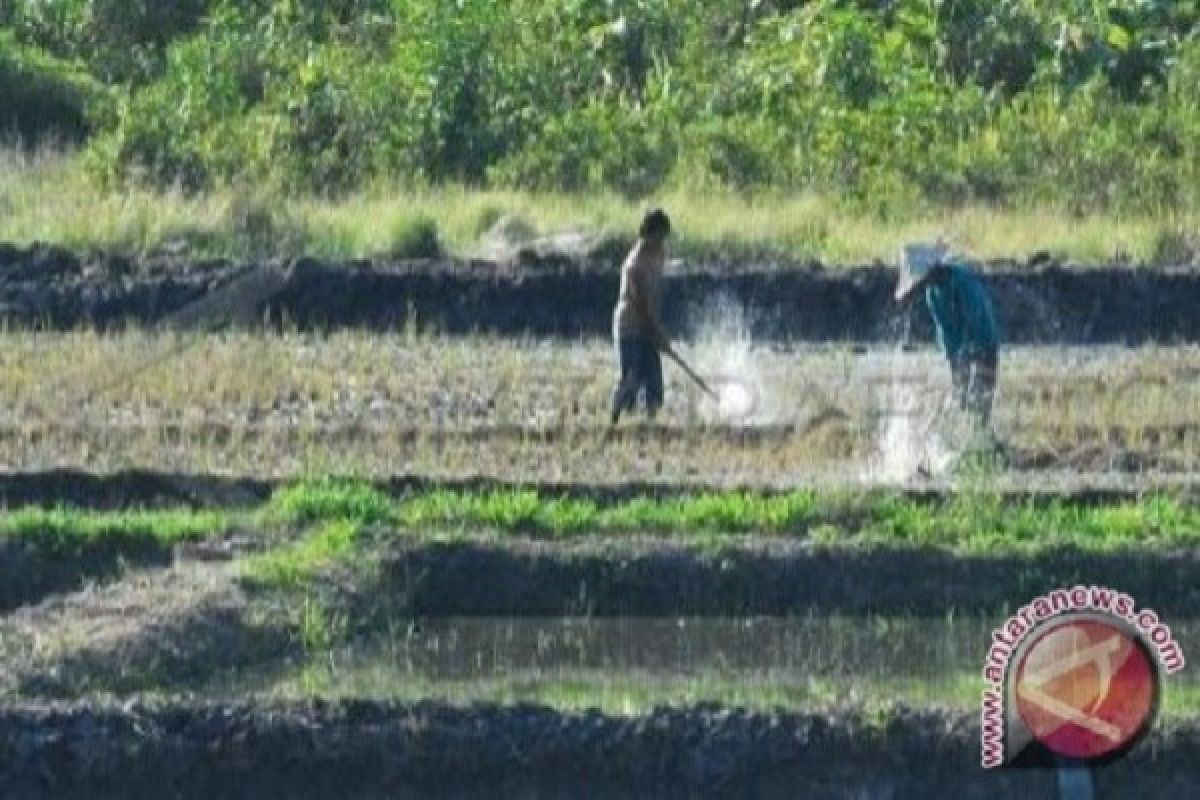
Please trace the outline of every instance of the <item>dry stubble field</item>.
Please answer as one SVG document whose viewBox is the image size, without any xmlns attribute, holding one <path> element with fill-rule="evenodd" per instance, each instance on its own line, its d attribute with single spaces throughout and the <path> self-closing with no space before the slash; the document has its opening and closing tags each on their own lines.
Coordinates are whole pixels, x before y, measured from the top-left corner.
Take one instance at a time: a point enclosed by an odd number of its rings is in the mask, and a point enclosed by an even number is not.
<svg viewBox="0 0 1200 800">
<path fill-rule="evenodd" d="M 447 478 L 486 477 L 510 481 L 570 483 L 661 482 L 713 485 L 783 486 L 803 483 L 897 483 L 947 479 L 927 456 L 928 443 L 951 423 L 931 413 L 947 400 L 948 371 L 933 353 L 710 340 L 681 346 L 705 375 L 732 375 L 754 386 L 759 406 L 748 418 L 724 418 L 667 362 L 668 406 L 653 424 L 632 417 L 610 432 L 606 412 L 615 369 L 609 344 L 596 340 L 536 341 L 341 332 L 329 336 L 232 334 L 190 339 L 148 334 L 5 334 L 0 351 L 0 462 L 15 470 L 73 467 L 102 471 L 135 467 L 282 478 L 331 473 L 380 477 L 408 474 Z M 1011 348 L 1004 353 L 994 425 L 1008 457 L 997 478 L 1026 483 L 1054 478 L 1066 488 L 1190 481 L 1200 464 L 1200 352 L 1195 347 L 1041 347 Z"/>
<path fill-rule="evenodd" d="M 598 796 L 704 794 L 715 786 L 783 798 L 804 785 L 813 797 L 1052 797 L 1055 785 L 1045 773 L 995 776 L 976 770 L 975 671 L 989 628 L 1013 604 L 1061 582 L 1109 581 L 1140 594 L 1173 619 L 1186 647 L 1195 639 L 1194 483 L 1200 460 L 1200 353 L 1195 346 L 1042 346 L 1005 349 L 996 414 L 998 457 L 957 467 L 944 456 L 963 442 L 956 415 L 939 411 L 949 386 L 944 365 L 931 350 L 752 341 L 714 336 L 680 345 L 702 373 L 747 381 L 760 401 L 750 418 L 723 419 L 667 364 L 668 404 L 657 421 L 606 425 L 614 356 L 604 340 L 431 335 L 410 329 L 378 334 L 341 330 L 330 334 L 245 332 L 177 338 L 165 334 L 7 331 L 0 338 L 0 464 L 11 474 L 75 467 L 102 476 L 140 469 L 185 476 L 311 481 L 255 507 L 116 512 L 10 509 L 3 515 L 0 713 L 0 785 L 16 796 L 262 796 L 285 791 L 300 796 L 491 796 L 498 785 L 527 797 L 568 796 L 574 774 L 587 774 Z M 1156 738 L 1105 780 L 1122 797 L 1187 793 L 1196 783 L 1189 763 L 1200 691 L 1187 679 L 1170 694 Z M 361 485 L 324 485 L 324 477 L 421 478 L 435 485 L 388 500 Z M 472 478 L 508 485 L 560 487 L 545 494 L 438 493 L 436 484 Z M 606 500 L 592 490 L 633 484 L 660 487 L 648 495 Z M 1122 501 L 1084 499 L 1090 489 L 1119 490 Z M 781 496 L 720 491 L 815 489 Z M 935 488 L 925 500 L 904 491 Z M 1036 503 L 1009 491 L 1037 491 Z"/>
</svg>

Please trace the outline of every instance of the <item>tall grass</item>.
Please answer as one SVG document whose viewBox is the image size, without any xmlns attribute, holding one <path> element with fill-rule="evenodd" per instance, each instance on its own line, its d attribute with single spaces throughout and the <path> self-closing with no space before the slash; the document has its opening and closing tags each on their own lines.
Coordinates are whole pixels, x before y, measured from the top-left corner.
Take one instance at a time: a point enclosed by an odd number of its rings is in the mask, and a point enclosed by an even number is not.
<svg viewBox="0 0 1200 800">
<path fill-rule="evenodd" d="M 884 217 L 851 210 L 834 200 L 815 195 L 704 189 L 680 185 L 639 201 L 604 190 L 586 194 L 476 189 L 457 186 L 418 188 L 381 184 L 334 199 L 289 192 L 266 185 L 222 187 L 199 193 L 134 186 L 106 189 L 89 180 L 76 154 L 52 150 L 29 152 L 0 149 L 0 240 L 24 245 L 39 240 L 78 249 L 100 248 L 138 255 L 164 250 L 204 257 L 244 258 L 307 255 L 337 259 L 377 256 L 424 257 L 443 251 L 466 257 L 481 252 L 481 236 L 501 216 L 523 219 L 537 235 L 581 228 L 620 243 L 629 239 L 645 206 L 659 204 L 671 212 L 677 233 L 673 246 L 676 254 L 693 260 L 711 258 L 817 260 L 834 264 L 892 261 L 903 242 L 945 234 L 964 252 L 983 258 L 1020 257 L 1043 251 L 1082 263 L 1107 264 L 1115 261 L 1157 264 L 1188 257 L 1188 243 L 1200 235 L 1200 210 L 1138 215 L 1099 213 L 1083 216 L 1053 206 L 997 209 L 975 204 L 948 209 L 917 208 Z"/>
</svg>

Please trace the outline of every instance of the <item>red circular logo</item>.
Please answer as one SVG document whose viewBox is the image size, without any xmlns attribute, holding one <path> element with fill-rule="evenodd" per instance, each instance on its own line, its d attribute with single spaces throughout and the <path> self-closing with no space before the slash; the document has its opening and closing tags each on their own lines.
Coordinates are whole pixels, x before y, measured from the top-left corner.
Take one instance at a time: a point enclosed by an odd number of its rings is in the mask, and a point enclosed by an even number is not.
<svg viewBox="0 0 1200 800">
<path fill-rule="evenodd" d="M 1149 727 L 1156 711 L 1159 689 L 1159 676 L 1151 655 L 1138 637 L 1116 621 L 1088 618 L 1066 618 L 1035 633 L 1015 672 L 1015 695 L 1018 712 L 1033 737 L 1058 755 L 1087 760 L 1102 759 L 1129 748 Z"/>
</svg>

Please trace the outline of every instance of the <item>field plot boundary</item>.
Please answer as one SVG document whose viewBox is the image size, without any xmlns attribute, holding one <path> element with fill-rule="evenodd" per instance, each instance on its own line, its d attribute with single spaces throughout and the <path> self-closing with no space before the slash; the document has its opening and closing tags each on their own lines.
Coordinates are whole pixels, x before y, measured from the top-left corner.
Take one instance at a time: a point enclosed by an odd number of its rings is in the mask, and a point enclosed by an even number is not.
<svg viewBox="0 0 1200 800">
<path fill-rule="evenodd" d="M 480 797 L 518 791 L 551 797 L 577 796 L 581 785 L 644 797 L 669 795 L 789 797 L 844 798 L 847 786 L 874 796 L 1027 798 L 1053 795 L 1054 774 L 1045 770 L 985 772 L 977 764 L 977 715 L 900 709 L 870 717 L 851 711 L 827 714 L 757 713 L 710 707 L 663 709 L 630 718 L 590 712 L 560 712 L 538 706 L 458 708 L 430 702 L 407 706 L 357 701 L 272 707 L 240 705 L 136 704 L 114 707 L 23 705 L 0 708 L 0 751 L 7 756 L 0 770 L 0 786 L 6 796 L 141 797 L 257 797 L 268 794 L 312 798 L 355 796 Z M 1196 777 L 1195 751 L 1200 732 L 1190 723 L 1151 737 L 1126 759 L 1102 772 L 1105 790 L 1127 798 L 1172 796 Z"/>
<path fill-rule="evenodd" d="M 612 264 L 572 262 L 514 266 L 481 261 L 432 260 L 332 263 L 304 258 L 288 263 L 289 278 L 262 310 L 281 323 L 304 330 L 355 327 L 386 330 L 415 325 L 448 334 L 608 336 L 618 277 Z M 1200 271 L 1188 268 L 1022 266 L 1009 264 L 986 271 L 985 278 L 995 295 L 1007 343 L 1134 343 L 1200 341 Z M 156 324 L 242 275 L 246 267 L 225 262 L 150 261 L 142 265 L 122 256 L 80 256 L 59 248 L 40 246 L 0 249 L 0 316 L 9 326 L 67 330 L 85 326 L 104 328 Z M 894 340 L 899 315 L 891 298 L 896 279 L 895 269 L 880 265 L 842 268 L 696 265 L 668 275 L 664 287 L 667 325 L 676 330 L 688 328 L 689 314 L 721 299 L 752 311 L 753 334 L 759 339 L 870 342 Z M 906 322 L 920 337 L 931 335 L 925 316 L 912 311 Z"/>
<path fill-rule="evenodd" d="M 0 516 L 0 556 L 8 576 L 0 607 L 20 607 L 93 579 L 108 580 L 119 574 L 121 563 L 167 566 L 192 548 L 235 556 L 256 551 L 250 571 L 268 585 L 299 587 L 332 569 L 370 563 L 378 566 L 356 577 L 370 585 L 351 599 L 353 619 L 372 613 L 378 599 L 401 616 L 739 616 L 803 614 L 819 608 L 868 615 L 890 609 L 921 615 L 999 608 L 1051 585 L 1114 584 L 1174 615 L 1200 615 L 1200 592 L 1168 587 L 1200 587 L 1198 507 L 1165 493 L 1104 504 L 1071 504 L 1054 495 L 1014 497 L 988 494 L 922 495 L 882 491 L 843 493 L 804 489 L 773 493 L 729 491 L 598 496 L 517 489 L 389 488 L 366 482 L 327 479 L 281 486 L 260 504 L 213 509 L 115 510 L 24 507 Z"/>
<path fill-rule="evenodd" d="M 67 468 L 0 472 L 0 510 L 33 506 L 46 508 L 69 507 L 95 510 L 137 508 L 209 508 L 250 507 L 265 502 L 275 491 L 297 483 L 294 478 L 266 478 L 179 472 L 139 468 L 107 472 Z M 607 503 L 638 497 L 669 498 L 713 492 L 749 492 L 769 496 L 810 488 L 826 491 L 832 487 L 792 484 L 730 483 L 663 481 L 570 482 L 505 480 L 484 476 L 449 478 L 412 474 L 375 479 L 353 478 L 354 482 L 369 485 L 392 497 L 415 491 L 491 492 L 534 491 L 547 496 L 573 496 Z M 1164 476 L 1164 480 L 1135 488 L 1118 486 L 1064 488 L 1048 484 L 1027 488 L 987 487 L 986 494 L 1000 502 L 1060 502 L 1072 505 L 1093 506 L 1134 501 L 1159 493 L 1168 493 L 1192 502 L 1200 492 L 1200 477 Z M 960 493 L 952 486 L 842 486 L 841 492 L 852 494 L 881 490 L 919 502 L 940 502 Z M 342 480 L 332 475 L 321 480 Z"/>
<path fill-rule="evenodd" d="M 1026 555 L 1008 553 L 963 555 L 925 547 L 819 548 L 807 543 L 757 541 L 704 550 L 660 541 L 604 540 L 573 545 L 524 541 L 496 542 L 462 541 L 399 544 L 385 558 L 382 579 L 370 594 L 395 598 L 403 612 L 418 617 L 575 616 L 606 617 L 647 616 L 782 616 L 815 613 L 862 615 L 890 613 L 940 617 L 948 613 L 997 613 L 1054 585 L 1114 585 L 1173 617 L 1200 616 L 1200 558 L 1193 551 L 1088 553 L 1066 548 Z"/>
</svg>

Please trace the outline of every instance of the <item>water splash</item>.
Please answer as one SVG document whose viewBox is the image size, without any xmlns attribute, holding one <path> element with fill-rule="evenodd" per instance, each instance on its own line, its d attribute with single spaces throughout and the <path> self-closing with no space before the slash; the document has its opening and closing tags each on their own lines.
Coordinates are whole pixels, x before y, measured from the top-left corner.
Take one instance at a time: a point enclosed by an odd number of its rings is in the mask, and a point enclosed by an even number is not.
<svg viewBox="0 0 1200 800">
<path fill-rule="evenodd" d="M 932 480 L 946 477 L 965 449 L 962 415 L 948 406 L 948 390 L 935 379 L 937 366 L 924 359 L 906 356 L 897 350 L 867 357 L 864 380 L 870 388 L 869 410 L 872 420 L 872 450 L 861 473 L 864 482 L 907 483 L 917 480 Z"/>
<path fill-rule="evenodd" d="M 691 316 L 695 320 L 694 343 L 689 349 L 697 369 L 708 378 L 718 397 L 716 401 L 704 400 L 699 407 L 700 415 L 708 421 L 733 421 L 758 424 L 769 423 L 778 418 L 775 397 L 763 361 L 763 351 L 754 340 L 751 324 L 744 309 L 737 301 L 726 295 L 720 295 Z"/>
<path fill-rule="evenodd" d="M 717 407 L 718 415 L 725 418 L 741 418 L 754 414 L 756 403 L 755 393 L 751 387 L 737 380 L 731 380 L 717 384 L 714 388 L 718 394 Z"/>
<path fill-rule="evenodd" d="M 868 460 L 865 477 L 879 482 L 904 483 L 920 477 L 933 478 L 943 476 L 957 455 L 947 448 L 944 442 L 934 429 L 937 411 L 922 407 L 921 393 L 911 387 L 898 384 L 887 387 L 880 392 L 879 426 L 872 454 Z"/>
</svg>

